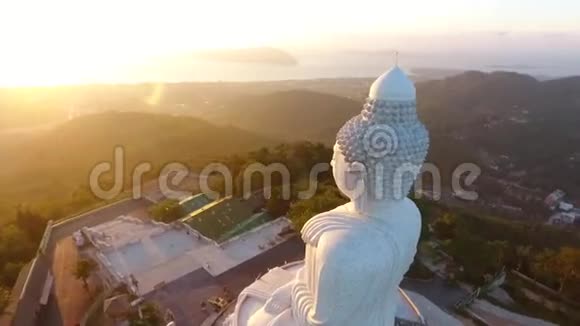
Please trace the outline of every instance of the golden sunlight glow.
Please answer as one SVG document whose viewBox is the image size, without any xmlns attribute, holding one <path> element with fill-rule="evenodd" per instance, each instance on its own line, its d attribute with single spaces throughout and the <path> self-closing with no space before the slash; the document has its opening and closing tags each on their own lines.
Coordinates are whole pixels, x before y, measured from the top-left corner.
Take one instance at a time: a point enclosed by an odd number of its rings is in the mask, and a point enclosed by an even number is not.
<svg viewBox="0 0 580 326">
<path fill-rule="evenodd" d="M 84 83 L 97 82 L 116 74 L 122 74 L 127 67 L 136 66 L 154 57 L 205 48 L 258 46 L 271 43 L 275 31 L 263 28 L 264 20 L 257 20 L 239 16 L 240 10 L 224 10 L 224 4 L 202 1 L 153 1 L 148 3 L 143 1 L 83 1 L 71 0 L 37 1 L 23 0 L 0 3 L 0 37 L 2 44 L 0 55 L 0 85 L 18 86 L 23 85 L 48 85 L 68 83 Z"/>
<path fill-rule="evenodd" d="M 140 65 L 160 56 L 183 53 L 205 48 L 231 48 L 265 46 L 322 46 L 334 43 L 338 35 L 376 35 L 380 33 L 395 35 L 480 31 L 532 30 L 553 31 L 579 30 L 580 24 L 574 15 L 565 10 L 546 8 L 535 0 L 524 2 L 533 4 L 528 11 L 522 9 L 522 0 L 507 3 L 502 0 L 477 1 L 461 0 L 422 1 L 418 0 L 388 1 L 359 0 L 355 1 L 317 0 L 274 1 L 266 0 L 227 1 L 223 0 L 40 0 L 2 0 L 0 4 L 0 86 L 13 85 L 45 85 L 68 83 L 87 83 L 114 80 L 132 70 L 138 70 Z M 381 43 L 377 48 L 389 47 Z"/>
</svg>

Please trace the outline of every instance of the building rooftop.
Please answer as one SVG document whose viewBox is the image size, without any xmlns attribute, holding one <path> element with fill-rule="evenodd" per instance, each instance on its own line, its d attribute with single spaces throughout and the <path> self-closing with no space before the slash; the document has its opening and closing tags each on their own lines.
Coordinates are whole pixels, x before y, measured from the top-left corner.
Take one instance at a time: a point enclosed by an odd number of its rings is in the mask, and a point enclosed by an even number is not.
<svg viewBox="0 0 580 326">
<path fill-rule="evenodd" d="M 185 215 L 189 215 L 194 212 L 211 203 L 213 200 L 204 194 L 200 193 L 193 196 L 187 198 L 179 202 L 180 206 L 181 206 Z"/>
<path fill-rule="evenodd" d="M 217 276 L 213 276 L 203 269 L 195 271 L 147 295 L 146 299 L 154 302 L 163 309 L 168 309 L 174 314 L 176 325 L 202 325 L 208 314 L 201 310 L 200 302 L 214 296 L 222 296 L 224 287 L 228 288 L 231 293 L 236 295 L 245 287 L 255 281 L 257 277 L 269 269 L 287 262 L 302 259 L 305 246 L 298 236 L 277 245 L 270 250 L 262 252 L 258 255 Z"/>
<path fill-rule="evenodd" d="M 204 206 L 191 214 L 182 220 L 186 224 L 206 237 L 218 243 L 221 243 L 246 231 L 256 227 L 272 219 L 270 215 L 260 210 L 257 206 L 254 201 L 231 197 L 227 197 Z"/>
<path fill-rule="evenodd" d="M 263 224 L 263 218 L 252 218 L 241 227 L 231 229 L 237 231 L 229 233 L 228 240 L 218 245 L 213 241 L 206 239 L 179 222 L 171 224 L 160 223 L 128 216 L 121 216 L 114 220 L 91 228 L 84 228 L 83 233 L 92 245 L 90 251 L 105 273 L 103 276 L 114 285 L 121 283 L 127 284 L 134 292 L 143 295 L 153 291 L 196 270 L 205 269 L 209 274 L 217 276 L 254 257 L 285 240 L 279 234 L 289 227 L 290 222 L 283 217 Z"/>
<path fill-rule="evenodd" d="M 133 290 L 140 293 L 147 293 L 160 283 L 170 281 L 181 273 L 187 273 L 200 266 L 190 260 L 189 264 L 173 271 L 169 263 L 180 257 L 182 257 L 195 248 L 196 239 L 189 234 L 185 227 L 179 228 L 179 224 L 171 225 L 150 221 L 146 221 L 130 216 L 121 216 L 114 220 L 91 228 L 84 228 L 83 232 L 90 242 L 97 250 L 95 258 L 104 269 L 108 271 L 114 281 L 129 284 L 132 276 L 138 281 L 138 288 Z M 164 271 L 151 276 L 151 271 L 160 269 Z"/>
</svg>

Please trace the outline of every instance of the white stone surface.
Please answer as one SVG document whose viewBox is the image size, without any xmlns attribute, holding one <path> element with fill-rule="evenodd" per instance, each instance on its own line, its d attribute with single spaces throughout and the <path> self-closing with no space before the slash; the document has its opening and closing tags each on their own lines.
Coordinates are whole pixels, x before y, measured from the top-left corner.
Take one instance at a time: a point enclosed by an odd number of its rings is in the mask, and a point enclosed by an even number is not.
<svg viewBox="0 0 580 326">
<path fill-rule="evenodd" d="M 460 326 L 463 324 L 460 321 L 441 309 L 436 305 L 423 296 L 414 292 L 406 291 L 408 296 L 418 309 L 428 325 L 437 326 Z"/>
<path fill-rule="evenodd" d="M 173 280 L 172 276 L 175 272 L 179 273 L 184 268 L 168 273 L 168 263 L 179 259 L 195 248 L 196 240 L 186 233 L 184 229 L 175 228 L 167 224 L 145 221 L 129 216 L 122 216 L 114 220 L 91 228 L 82 229 L 84 233 L 88 235 L 92 244 L 99 250 L 96 257 L 110 274 L 119 282 L 131 283 L 131 274 L 138 282 L 138 289 L 133 289 L 138 293 L 142 294 L 150 292 L 156 284 Z M 192 271 L 199 268 L 199 264 L 194 260 L 187 259 L 187 270 Z"/>
<path fill-rule="evenodd" d="M 488 295 L 496 300 L 497 300 L 504 305 L 509 306 L 513 305 L 516 303 L 514 301 L 507 291 L 500 287 L 496 287 L 498 288 L 493 289 Z"/>
<path fill-rule="evenodd" d="M 403 101 L 410 100 L 414 100 L 416 96 L 416 90 L 414 84 L 398 66 L 394 66 L 382 75 L 371 85 L 369 93 L 369 98 L 375 99 Z"/>
<path fill-rule="evenodd" d="M 285 218 L 278 218 L 244 234 L 231 241 L 224 243 L 219 247 L 211 245 L 198 249 L 195 254 L 203 264 L 205 269 L 213 276 L 219 275 L 253 258 L 279 244 L 287 240 L 277 235 L 291 225 L 290 221 Z"/>
<path fill-rule="evenodd" d="M 245 290 L 239 298 L 234 313 L 229 321 L 230 325 L 243 325 L 253 314 L 264 306 L 266 300 L 277 289 L 286 284 L 292 281 L 299 269 L 303 267 L 304 262 L 297 262 L 273 269 L 256 281 Z M 410 321 L 418 322 L 422 322 L 423 318 L 417 313 L 417 309 L 424 308 L 429 311 L 429 315 L 433 320 L 442 321 L 454 321 L 454 319 L 439 309 L 426 299 L 412 292 L 405 292 L 397 290 L 396 304 L 397 317 Z M 422 307 L 415 307 L 408 298 L 421 298 Z M 462 325 L 460 324 L 441 324 L 433 323 L 430 325 Z"/>
<path fill-rule="evenodd" d="M 428 134 L 417 118 L 415 104 L 415 87 L 399 67 L 394 67 L 375 81 L 371 87 L 368 100 L 360 114 L 347 122 L 338 133 L 332 161 L 333 175 L 339 190 L 350 199 L 349 203 L 314 217 L 306 223 L 301 233 L 306 246 L 304 265 L 290 272 L 280 268 L 273 270 L 241 293 L 235 313 L 228 321 L 235 326 L 349 326 L 354 325 L 377 326 L 394 325 L 396 315 L 406 319 L 417 316 L 401 308 L 401 297 L 398 287 L 414 258 L 421 227 L 420 212 L 412 201 L 405 197 L 425 158 L 428 147 Z"/>
</svg>

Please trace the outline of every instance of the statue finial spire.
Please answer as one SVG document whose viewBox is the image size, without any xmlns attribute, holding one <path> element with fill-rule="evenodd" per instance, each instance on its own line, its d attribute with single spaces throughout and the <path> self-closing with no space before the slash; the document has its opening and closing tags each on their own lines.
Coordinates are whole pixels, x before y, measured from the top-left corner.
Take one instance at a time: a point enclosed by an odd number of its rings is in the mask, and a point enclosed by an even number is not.
<svg viewBox="0 0 580 326">
<path fill-rule="evenodd" d="M 399 56 L 399 51 L 395 50 L 394 52 L 395 58 L 395 66 L 398 66 Z"/>
</svg>

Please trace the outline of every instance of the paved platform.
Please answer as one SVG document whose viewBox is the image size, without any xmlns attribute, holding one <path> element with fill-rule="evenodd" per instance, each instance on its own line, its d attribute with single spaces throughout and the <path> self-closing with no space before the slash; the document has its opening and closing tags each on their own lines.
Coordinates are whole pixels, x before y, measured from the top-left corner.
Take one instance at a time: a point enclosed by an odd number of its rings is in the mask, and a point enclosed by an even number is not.
<svg viewBox="0 0 580 326">
<path fill-rule="evenodd" d="M 269 222 L 219 245 L 198 236 L 179 222 L 171 225 L 125 216 L 123 216 L 107 223 L 83 230 L 94 246 L 93 255 L 110 277 L 107 277 L 114 283 L 134 284 L 133 279 L 137 281 L 137 286 L 132 289 L 137 293 L 143 295 L 199 269 L 203 269 L 213 276 L 217 276 L 259 255 L 287 239 L 278 235 L 290 225 L 289 219 L 281 218 Z"/>
<path fill-rule="evenodd" d="M 197 252 L 197 256 L 202 260 L 204 268 L 213 276 L 217 276 L 253 258 L 285 241 L 287 239 L 278 235 L 291 225 L 290 221 L 285 218 L 280 218 L 265 224 L 238 237 L 231 239 L 227 242 L 220 245 L 219 249 L 214 246 L 208 246 Z"/>
<path fill-rule="evenodd" d="M 69 325 L 73 326 L 80 322 L 84 314 L 92 302 L 94 296 L 100 283 L 97 277 L 90 277 L 88 281 L 89 285 L 89 292 L 84 288 L 81 280 L 78 280 L 73 276 L 79 257 L 77 250 L 71 237 L 67 237 L 57 243 L 53 261 L 52 270 L 54 277 L 54 283 L 53 292 L 50 297 L 47 306 L 42 316 L 43 324 L 49 326 Z"/>
<path fill-rule="evenodd" d="M 168 309 L 173 313 L 177 326 L 201 325 L 211 312 L 203 312 L 199 304 L 213 296 L 222 296 L 225 287 L 235 296 L 244 288 L 256 280 L 259 276 L 270 268 L 285 264 L 285 262 L 299 260 L 304 251 L 304 246 L 300 238 L 294 237 L 284 242 L 279 244 L 270 250 L 262 253 L 215 277 L 202 268 L 192 272 L 146 295 L 145 299 L 155 302 L 163 310 Z"/>
</svg>

